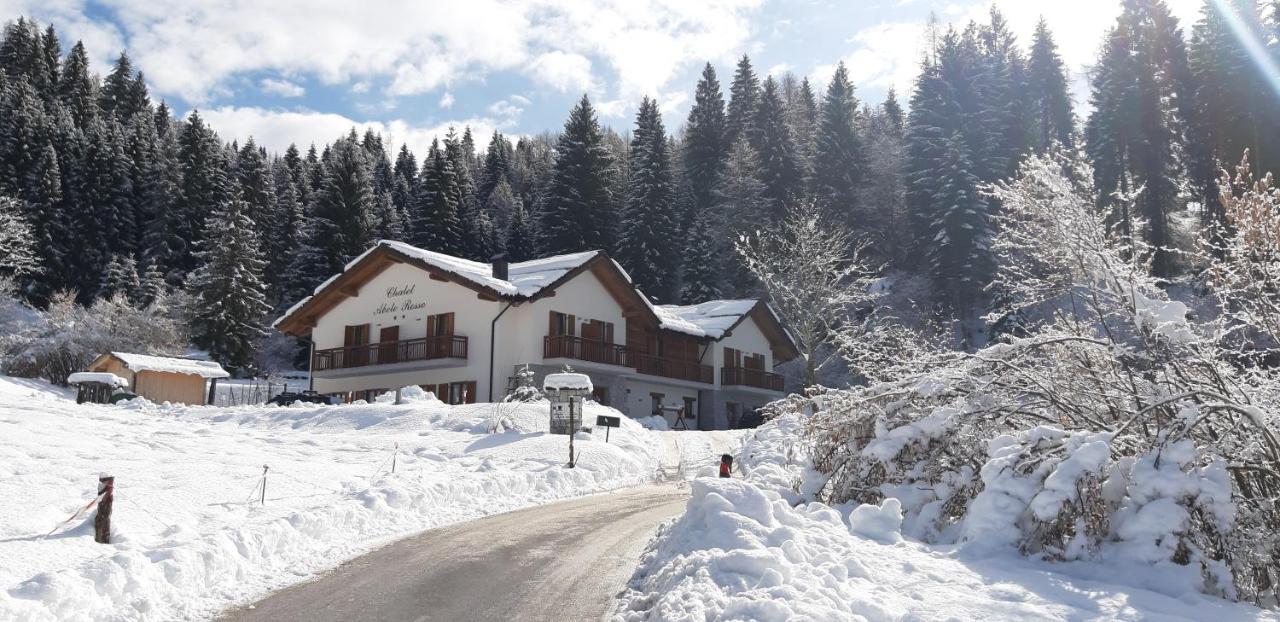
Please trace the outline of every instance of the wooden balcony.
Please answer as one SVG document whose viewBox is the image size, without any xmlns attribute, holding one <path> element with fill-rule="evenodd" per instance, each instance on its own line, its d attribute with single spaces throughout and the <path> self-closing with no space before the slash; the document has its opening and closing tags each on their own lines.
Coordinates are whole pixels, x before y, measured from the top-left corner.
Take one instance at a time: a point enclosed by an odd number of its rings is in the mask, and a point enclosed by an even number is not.
<svg viewBox="0 0 1280 622">
<path fill-rule="evenodd" d="M 743 386 L 769 390 L 779 392 L 783 392 L 783 376 L 762 370 L 737 367 L 721 367 L 721 385 L 726 386 Z"/>
<path fill-rule="evenodd" d="M 313 353 L 312 372 L 437 359 L 468 359 L 468 341 L 466 336 L 449 335 L 443 336 L 384 342 L 362 345 L 318 350 Z"/>
<path fill-rule="evenodd" d="M 568 358 L 591 362 L 613 365 L 624 366 L 629 365 L 628 349 L 624 346 L 607 342 L 568 335 L 556 335 L 544 337 L 544 358 Z"/>
<path fill-rule="evenodd" d="M 712 366 L 701 364 L 695 361 L 686 361 L 632 352 L 629 357 L 632 364 L 639 373 L 669 378 L 710 384 L 714 383 L 714 370 Z"/>
</svg>

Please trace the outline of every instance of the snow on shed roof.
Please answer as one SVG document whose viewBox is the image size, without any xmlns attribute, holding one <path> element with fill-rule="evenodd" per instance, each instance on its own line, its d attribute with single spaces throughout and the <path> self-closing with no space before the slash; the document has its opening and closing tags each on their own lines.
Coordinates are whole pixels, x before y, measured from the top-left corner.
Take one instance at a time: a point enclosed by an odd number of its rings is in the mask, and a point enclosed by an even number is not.
<svg viewBox="0 0 1280 622">
<path fill-rule="evenodd" d="M 199 376 L 205 378 L 226 378 L 230 376 L 217 362 L 119 352 L 110 353 L 123 361 L 128 368 L 134 371 L 148 371 L 173 373 Z"/>
<path fill-rule="evenodd" d="M 108 372 L 78 372 L 68 375 L 67 382 L 71 384 L 92 383 L 100 383 L 109 385 L 115 387 L 128 387 L 129 383 L 127 379 Z"/>
<path fill-rule="evenodd" d="M 719 339 L 747 313 L 757 305 L 759 301 L 754 299 L 741 299 L 739 300 L 714 300 L 692 305 L 655 305 L 654 309 L 659 318 L 662 328 L 697 336 Z"/>
</svg>

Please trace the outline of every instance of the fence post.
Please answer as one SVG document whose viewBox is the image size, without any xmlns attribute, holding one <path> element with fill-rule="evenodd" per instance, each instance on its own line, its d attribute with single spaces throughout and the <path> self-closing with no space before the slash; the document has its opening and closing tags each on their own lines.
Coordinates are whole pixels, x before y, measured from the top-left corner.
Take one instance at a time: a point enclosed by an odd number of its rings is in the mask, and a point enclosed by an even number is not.
<svg viewBox="0 0 1280 622">
<path fill-rule="evenodd" d="M 394 474 L 396 470 L 396 460 L 398 452 L 398 442 L 394 444 L 392 460 L 391 467 L 391 472 Z"/>
<path fill-rule="evenodd" d="M 101 497 L 94 520 L 95 542 L 106 544 L 110 543 L 110 525 L 113 502 L 114 476 L 102 474 L 99 479 L 98 493 Z"/>
<path fill-rule="evenodd" d="M 268 465 L 263 464 L 263 471 L 261 491 L 260 504 L 265 506 L 265 492 L 267 481 Z"/>
</svg>

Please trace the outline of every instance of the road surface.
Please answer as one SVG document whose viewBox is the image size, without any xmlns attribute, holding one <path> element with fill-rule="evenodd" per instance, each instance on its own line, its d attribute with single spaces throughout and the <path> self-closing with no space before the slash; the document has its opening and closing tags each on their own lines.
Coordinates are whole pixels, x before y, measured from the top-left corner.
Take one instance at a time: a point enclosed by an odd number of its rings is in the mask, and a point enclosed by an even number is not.
<svg viewBox="0 0 1280 622">
<path fill-rule="evenodd" d="M 395 543 L 348 562 L 317 579 L 274 593 L 250 607 L 233 610 L 220 618 L 226 622 L 275 621 L 325 622 L 373 620 L 385 622 L 412 621 L 516 621 L 597 622 L 608 614 L 612 599 L 624 586 L 659 523 L 683 511 L 688 490 L 671 485 L 649 485 L 516 511 L 430 531 Z"/>
</svg>

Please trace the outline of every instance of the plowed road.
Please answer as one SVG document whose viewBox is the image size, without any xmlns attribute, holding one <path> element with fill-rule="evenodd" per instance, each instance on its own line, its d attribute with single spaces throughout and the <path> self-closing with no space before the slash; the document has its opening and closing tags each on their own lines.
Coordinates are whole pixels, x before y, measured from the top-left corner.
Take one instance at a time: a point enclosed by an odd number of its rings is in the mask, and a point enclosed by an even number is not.
<svg viewBox="0 0 1280 622">
<path fill-rule="evenodd" d="M 596 622 L 607 616 L 612 598 L 622 589 L 659 523 L 682 512 L 688 491 L 672 485 L 645 486 L 526 509 L 425 532 L 355 559 L 314 580 L 275 593 L 249 607 L 229 611 L 222 619 L 228 622 L 270 621 L 341 622 L 368 620 L 387 622 L 410 621 L 583 621 Z"/>
</svg>

